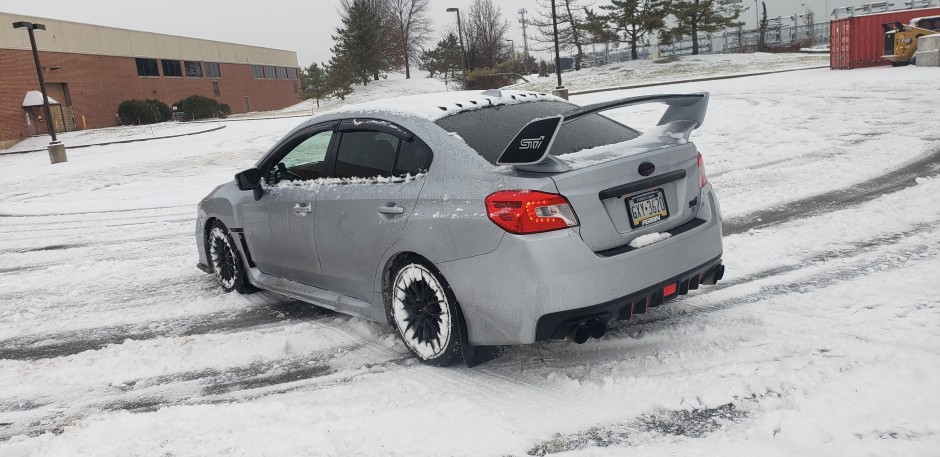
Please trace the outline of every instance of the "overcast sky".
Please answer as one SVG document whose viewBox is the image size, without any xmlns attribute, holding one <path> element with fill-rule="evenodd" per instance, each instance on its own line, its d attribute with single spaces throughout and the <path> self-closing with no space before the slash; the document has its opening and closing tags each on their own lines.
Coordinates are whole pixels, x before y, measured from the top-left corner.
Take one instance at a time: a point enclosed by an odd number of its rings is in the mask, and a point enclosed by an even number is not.
<svg viewBox="0 0 940 457">
<path fill-rule="evenodd" d="M 297 51 L 300 66 L 330 60 L 331 35 L 340 23 L 338 10 L 339 0 L 307 0 L 303 1 L 269 0 L 242 2 L 227 0 L 162 0 L 152 1 L 130 0 L 0 0 L 0 11 L 23 14 L 139 30 L 269 47 Z M 822 18 L 826 9 L 868 3 L 872 1 L 838 0 L 766 0 L 769 17 L 785 16 L 804 11 L 807 4 Z M 510 21 L 510 36 L 520 53 L 522 48 L 522 34 L 518 19 L 518 10 L 526 7 L 530 16 L 537 13 L 539 7 L 535 0 L 495 0 L 506 19 Z M 449 7 L 459 7 L 462 15 L 473 0 L 431 0 L 431 16 L 437 31 L 455 24 L 455 14 L 444 12 Z M 749 9 L 741 16 L 752 28 L 756 20 L 754 0 L 742 0 L 742 5 Z M 598 6 L 609 2 L 605 0 L 581 0 L 582 4 Z M 530 27 L 529 34 L 537 33 Z M 437 32 L 434 37 L 435 43 L 439 37 Z"/>
</svg>

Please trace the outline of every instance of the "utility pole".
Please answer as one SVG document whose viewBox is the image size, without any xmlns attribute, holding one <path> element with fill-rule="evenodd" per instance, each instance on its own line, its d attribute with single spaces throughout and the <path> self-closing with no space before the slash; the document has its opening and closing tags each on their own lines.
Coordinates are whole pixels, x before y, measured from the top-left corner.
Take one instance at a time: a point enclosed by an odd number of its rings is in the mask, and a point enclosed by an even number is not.
<svg viewBox="0 0 940 457">
<path fill-rule="evenodd" d="M 524 7 L 517 12 L 520 16 L 520 21 L 522 28 L 523 39 L 524 49 L 524 66 L 527 76 L 532 73 L 529 64 L 530 57 L 529 56 L 529 51 L 527 37 L 527 21 L 526 17 L 527 11 Z"/>
<path fill-rule="evenodd" d="M 557 79 L 557 86 L 553 93 L 553 95 L 560 97 L 567 100 L 568 98 L 568 89 L 564 87 L 562 82 L 561 71 L 560 55 L 558 35 L 557 18 L 556 7 L 555 0 L 551 0 L 551 7 L 553 27 L 553 33 L 555 52 L 555 67 Z"/>
</svg>

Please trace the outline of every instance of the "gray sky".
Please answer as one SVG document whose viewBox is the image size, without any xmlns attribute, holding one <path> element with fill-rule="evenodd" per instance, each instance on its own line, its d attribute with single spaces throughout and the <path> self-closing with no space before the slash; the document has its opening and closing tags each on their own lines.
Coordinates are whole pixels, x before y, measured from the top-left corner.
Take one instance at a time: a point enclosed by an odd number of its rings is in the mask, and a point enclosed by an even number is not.
<svg viewBox="0 0 940 457">
<path fill-rule="evenodd" d="M 305 1 L 267 0 L 248 2 L 213 0 L 161 0 L 155 1 L 117 0 L 0 0 L 0 11 L 38 16 L 146 31 L 293 50 L 297 52 L 300 65 L 306 66 L 313 62 L 327 61 L 330 57 L 331 35 L 339 24 L 338 0 L 309 0 Z M 872 1 L 838 0 L 766 0 L 769 17 L 795 14 L 805 10 L 807 4 L 823 19 L 825 9 L 868 3 Z M 516 11 L 526 7 L 531 17 L 539 8 L 535 0 L 495 0 L 506 19 L 510 21 L 511 37 L 520 53 L 522 48 L 522 34 Z M 447 7 L 459 7 L 462 14 L 473 0 L 431 0 L 431 16 L 437 31 L 455 24 L 455 14 L 444 12 Z M 751 28 L 756 20 L 753 0 L 742 0 L 742 5 L 747 8 L 742 17 Z M 582 4 L 598 6 L 609 2 L 605 0 L 582 0 Z M 537 33 L 530 27 L 529 34 Z M 439 37 L 437 32 L 434 37 L 435 42 Z"/>
</svg>

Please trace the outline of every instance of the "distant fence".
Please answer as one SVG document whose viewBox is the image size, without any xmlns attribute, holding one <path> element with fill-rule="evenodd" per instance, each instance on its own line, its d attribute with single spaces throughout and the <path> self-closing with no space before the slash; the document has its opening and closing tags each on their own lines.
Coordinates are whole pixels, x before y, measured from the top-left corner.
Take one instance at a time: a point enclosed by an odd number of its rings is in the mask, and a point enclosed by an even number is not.
<svg viewBox="0 0 940 457">
<path fill-rule="evenodd" d="M 765 34 L 765 45 L 774 48 L 796 48 L 830 44 L 830 29 L 829 22 L 818 23 L 811 25 L 795 24 L 786 24 L 783 18 L 771 20 Z M 757 51 L 759 31 L 755 29 L 744 30 L 740 29 L 714 34 L 703 34 L 699 36 L 699 53 L 704 54 L 741 53 Z M 582 66 L 601 65 L 608 62 L 621 62 L 631 60 L 629 47 L 621 42 L 616 48 L 612 45 L 598 44 L 592 47 L 598 51 L 587 51 L 582 62 Z M 658 46 L 658 52 L 660 56 L 692 55 L 693 43 L 691 38 L 686 38 L 669 45 Z M 648 59 L 653 54 L 655 46 L 645 45 L 638 49 L 638 59 Z"/>
</svg>

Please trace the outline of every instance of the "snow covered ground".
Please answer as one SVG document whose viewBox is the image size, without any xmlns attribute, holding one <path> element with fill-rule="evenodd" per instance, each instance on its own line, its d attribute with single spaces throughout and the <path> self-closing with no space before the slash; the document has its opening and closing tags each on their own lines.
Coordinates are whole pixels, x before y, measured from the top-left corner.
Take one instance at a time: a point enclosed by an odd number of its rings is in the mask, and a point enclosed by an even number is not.
<svg viewBox="0 0 940 457">
<path fill-rule="evenodd" d="M 640 60 L 607 65 L 562 73 L 563 83 L 571 92 L 599 88 L 617 87 L 656 82 L 665 82 L 689 79 L 732 75 L 745 73 L 775 71 L 824 66 L 829 64 L 829 55 L 795 53 L 789 54 L 752 53 L 748 54 L 721 54 L 669 57 L 653 60 Z M 511 86 L 511 88 L 543 91 L 549 92 L 557 86 L 556 76 L 552 75 Z"/>
<path fill-rule="evenodd" d="M 123 126 L 58 133 L 56 138 L 68 147 L 72 147 L 120 141 L 141 140 L 172 136 L 191 134 L 212 129 L 221 125 L 216 121 L 207 121 L 205 122 L 188 123 L 170 122 L 140 126 Z M 0 149 L 0 154 L 39 150 L 45 150 L 50 141 L 50 137 L 45 135 L 28 138 L 7 149 Z"/>
<path fill-rule="evenodd" d="M 579 96 L 577 104 L 658 92 L 711 91 L 711 104 L 705 125 L 691 136 L 703 153 L 725 215 L 725 279 L 633 320 L 616 324 L 603 339 L 580 345 L 556 342 L 508 348 L 500 358 L 477 367 L 429 368 L 415 362 L 386 326 L 317 309 L 275 294 L 223 295 L 210 277 L 195 269 L 194 203 L 247 165 L 300 119 L 230 121 L 224 130 L 188 137 L 73 150 L 67 163 L 51 166 L 44 152 L 0 157 L 0 426 L 0 455 L 189 456 L 274 455 L 645 455 L 936 455 L 940 445 L 940 208 L 940 131 L 935 114 L 940 100 L 940 74 L 934 69 L 910 67 L 844 71 L 816 70 Z M 654 122 L 659 112 L 645 107 L 614 113 L 643 128 Z"/>
</svg>

